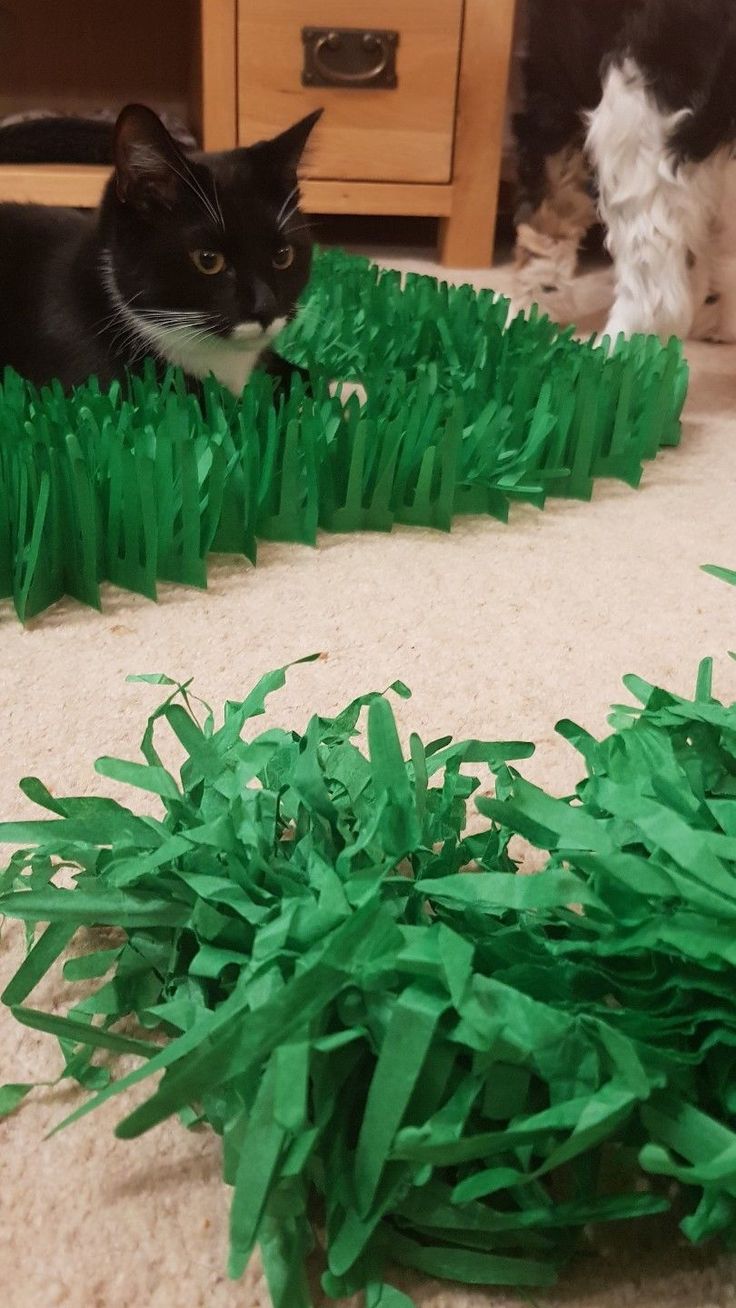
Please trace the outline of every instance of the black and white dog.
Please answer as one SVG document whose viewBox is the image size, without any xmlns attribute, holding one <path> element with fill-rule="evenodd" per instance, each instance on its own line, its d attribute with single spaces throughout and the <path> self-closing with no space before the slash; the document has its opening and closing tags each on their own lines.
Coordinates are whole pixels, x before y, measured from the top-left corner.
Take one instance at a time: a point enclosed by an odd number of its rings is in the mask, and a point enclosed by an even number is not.
<svg viewBox="0 0 736 1308">
<path fill-rule="evenodd" d="M 517 262 L 519 285 L 524 296 L 540 300 L 553 314 L 562 308 L 575 271 L 578 246 L 599 212 L 614 262 L 616 293 L 606 331 L 611 337 L 639 332 L 736 340 L 736 0 L 529 0 L 529 29 L 525 72 L 526 110 L 514 120 L 518 145 L 521 201 L 517 216 Z"/>
</svg>

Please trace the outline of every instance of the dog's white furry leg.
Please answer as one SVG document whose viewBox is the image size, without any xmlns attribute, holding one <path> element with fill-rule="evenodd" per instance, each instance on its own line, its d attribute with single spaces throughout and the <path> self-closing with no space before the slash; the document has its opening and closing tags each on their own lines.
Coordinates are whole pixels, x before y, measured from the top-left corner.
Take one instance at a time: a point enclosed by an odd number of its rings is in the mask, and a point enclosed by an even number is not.
<svg viewBox="0 0 736 1308">
<path fill-rule="evenodd" d="M 721 152 L 702 163 L 675 163 L 668 146 L 674 129 L 689 110 L 666 114 L 657 104 L 636 62 L 629 58 L 611 67 L 605 77 L 602 101 L 589 119 L 588 146 L 598 174 L 600 212 L 607 229 L 607 242 L 615 263 L 616 298 L 605 332 L 614 341 L 619 334 L 654 333 L 664 338 L 689 335 L 705 282 L 703 268 L 707 264 L 709 233 L 717 209 L 725 157 Z"/>
</svg>

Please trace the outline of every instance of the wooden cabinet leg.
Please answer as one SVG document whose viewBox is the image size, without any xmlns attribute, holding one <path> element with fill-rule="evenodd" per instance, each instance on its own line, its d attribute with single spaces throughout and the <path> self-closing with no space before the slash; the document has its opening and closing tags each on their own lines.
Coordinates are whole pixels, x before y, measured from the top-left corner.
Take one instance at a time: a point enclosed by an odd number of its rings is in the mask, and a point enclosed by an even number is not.
<svg viewBox="0 0 736 1308">
<path fill-rule="evenodd" d="M 469 269 L 489 267 L 492 263 L 497 215 L 497 191 L 480 199 L 475 193 L 466 195 L 459 187 L 453 198 L 453 211 L 450 216 L 438 219 L 438 260 L 443 266 Z"/>
<path fill-rule="evenodd" d="M 458 86 L 453 168 L 452 207 L 450 216 L 439 221 L 439 259 L 446 266 L 473 267 L 489 266 L 492 261 L 503 147 L 507 92 L 513 40 L 516 0 L 465 0 L 464 23 Z"/>
</svg>

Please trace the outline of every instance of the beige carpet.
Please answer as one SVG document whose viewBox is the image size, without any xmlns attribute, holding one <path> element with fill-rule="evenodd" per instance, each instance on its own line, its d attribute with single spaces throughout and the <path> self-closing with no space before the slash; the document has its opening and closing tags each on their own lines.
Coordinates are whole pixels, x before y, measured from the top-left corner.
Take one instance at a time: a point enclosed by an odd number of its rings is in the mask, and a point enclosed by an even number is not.
<svg viewBox="0 0 736 1308">
<path fill-rule="evenodd" d="M 697 569 L 708 561 L 736 567 L 736 350 L 698 345 L 690 350 L 693 378 L 683 445 L 650 465 L 641 490 L 600 484 L 592 504 L 554 502 L 543 512 L 518 508 L 508 528 L 490 521 L 463 521 L 450 536 L 405 528 L 391 535 L 322 538 L 316 551 L 285 545 L 263 545 L 257 570 L 231 561 L 212 566 L 209 592 L 164 587 L 159 605 L 109 589 L 102 616 L 67 603 L 23 630 L 7 609 L 0 613 L 1 752 L 0 817 L 19 817 L 31 811 L 16 787 L 22 774 L 38 774 L 60 795 L 96 791 L 93 761 L 100 753 L 133 756 L 156 689 L 124 683 L 128 672 L 155 671 L 196 678 L 197 689 L 214 704 L 239 695 L 264 671 L 313 650 L 324 651 L 323 661 L 295 669 L 273 712 L 284 725 L 302 724 L 313 710 L 328 714 L 358 692 L 402 678 L 414 688 L 414 699 L 397 707 L 401 723 L 429 738 L 441 734 L 531 738 L 540 748 L 525 770 L 535 780 L 564 793 L 580 773 L 577 759 L 553 733 L 554 721 L 566 715 L 602 732 L 609 703 L 621 697 L 620 678 L 627 670 L 688 692 L 701 655 L 716 654 L 718 691 L 736 698 L 736 666 L 724 652 L 736 646 L 736 594 Z M 269 1303 L 256 1265 L 242 1284 L 225 1279 L 228 1194 L 220 1181 L 217 1141 L 170 1124 L 131 1144 L 114 1140 L 112 1127 L 129 1105 L 116 1102 L 49 1141 L 43 1135 L 76 1101 L 71 1087 L 40 1092 L 0 1127 L 0 1297 L 7 1308 L 261 1308 Z M 709 1252 L 688 1255 L 671 1232 L 621 1235 L 617 1246 L 591 1255 L 559 1291 L 533 1300 L 556 1308 L 735 1308 L 734 1268 Z M 4 1009 L 0 1014 L 0 1082 L 52 1077 L 59 1067 L 55 1041 L 16 1027 Z M 416 1301 L 433 1308 L 499 1308 L 532 1300 L 424 1285 Z M 605 293 L 605 274 L 581 283 L 582 306 L 591 323 Z M 0 973 L 7 978 L 20 959 L 18 931 L 9 928 L 0 941 Z M 60 1003 L 59 984 L 49 983 L 33 997 L 39 1005 Z M 504 273 L 484 278 L 502 286 Z"/>
</svg>

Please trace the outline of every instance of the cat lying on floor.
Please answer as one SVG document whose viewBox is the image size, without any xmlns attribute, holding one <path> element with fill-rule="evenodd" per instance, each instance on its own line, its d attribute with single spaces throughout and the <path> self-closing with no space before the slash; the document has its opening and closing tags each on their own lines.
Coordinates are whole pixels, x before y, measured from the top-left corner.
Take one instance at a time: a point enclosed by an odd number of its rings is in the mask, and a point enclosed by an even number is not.
<svg viewBox="0 0 736 1308">
<path fill-rule="evenodd" d="M 31 205 L 0 204 L 0 369 L 8 365 L 37 385 L 58 379 L 66 390 L 95 374 L 103 387 L 137 369 L 151 355 L 163 365 L 178 365 L 195 382 L 211 374 L 238 395 L 255 367 L 267 370 L 287 385 L 296 369 L 272 351 L 270 342 L 293 315 L 311 270 L 312 246 L 308 224 L 299 209 L 297 167 L 310 133 L 322 111 L 315 112 L 270 141 L 218 154 L 185 155 L 152 109 L 132 104 L 120 113 L 114 132 L 114 170 L 96 213 Z"/>
</svg>

